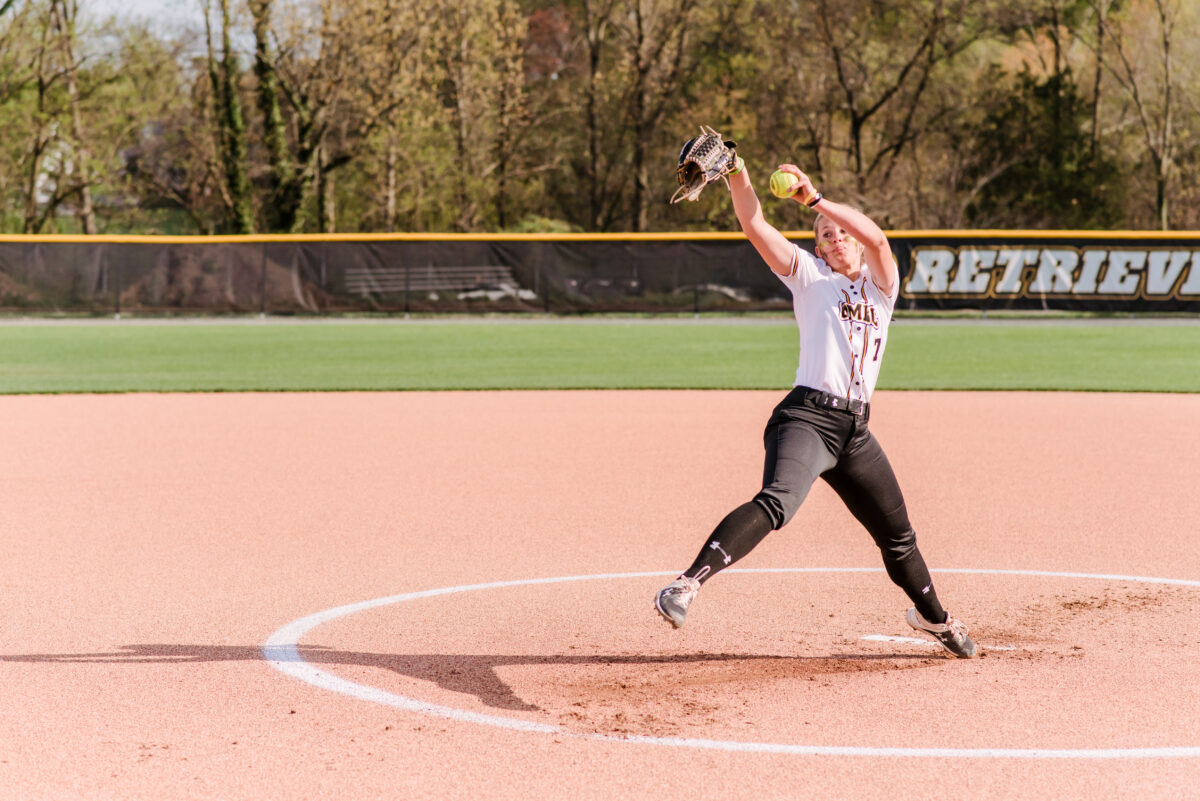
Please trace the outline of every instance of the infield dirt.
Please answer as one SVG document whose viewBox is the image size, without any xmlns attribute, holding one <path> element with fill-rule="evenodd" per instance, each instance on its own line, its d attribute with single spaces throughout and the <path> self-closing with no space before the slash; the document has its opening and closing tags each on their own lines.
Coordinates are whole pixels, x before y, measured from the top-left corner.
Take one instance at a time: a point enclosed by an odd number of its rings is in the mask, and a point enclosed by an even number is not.
<svg viewBox="0 0 1200 801">
<path fill-rule="evenodd" d="M 1200 748 L 1200 684 L 1193 657 L 1200 642 L 1200 588 L 1095 578 L 954 572 L 948 570 L 1018 570 L 1200 580 L 1195 491 L 1200 468 L 1200 395 L 879 392 L 870 421 L 897 470 L 923 550 L 946 606 L 969 623 L 986 656 L 955 661 L 913 638 L 902 617 L 908 602 L 881 571 L 845 573 L 729 572 L 706 584 L 683 630 L 673 631 L 652 611 L 653 592 L 690 561 L 719 517 L 758 489 L 762 425 L 781 392 L 507 392 L 49 396 L 0 397 L 0 557 L 5 565 L 0 626 L 0 787 L 20 799 L 296 798 L 701 798 L 932 798 L 965 794 L 989 798 L 1187 798 L 1200 778 L 1200 758 L 898 758 L 870 754 L 877 748 L 1115 749 Z M 383 606 L 315 627 L 299 644 L 305 661 L 347 680 L 447 708 L 556 726 L 560 734 L 521 732 L 390 708 L 305 684 L 270 668 L 261 646 L 281 625 L 321 610 L 400 593 L 502 581 L 633 572 L 664 575 L 480 589 Z M 774 533 L 736 568 L 878 568 L 878 552 L 831 492 L 819 483 L 794 522 Z M 812 756 L 696 749 L 594 739 L 597 734 L 862 748 L 858 756 Z"/>
</svg>

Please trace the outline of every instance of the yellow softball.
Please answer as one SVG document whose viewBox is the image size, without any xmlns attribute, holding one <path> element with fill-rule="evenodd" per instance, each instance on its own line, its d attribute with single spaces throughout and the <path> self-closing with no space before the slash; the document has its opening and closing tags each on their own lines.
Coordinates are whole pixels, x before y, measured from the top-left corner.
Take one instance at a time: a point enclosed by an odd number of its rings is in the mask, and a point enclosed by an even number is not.
<svg viewBox="0 0 1200 801">
<path fill-rule="evenodd" d="M 788 198 L 792 196 L 798 187 L 799 180 L 794 174 L 781 170 L 777 170 L 771 175 L 770 182 L 770 188 L 772 193 L 779 198 Z"/>
</svg>

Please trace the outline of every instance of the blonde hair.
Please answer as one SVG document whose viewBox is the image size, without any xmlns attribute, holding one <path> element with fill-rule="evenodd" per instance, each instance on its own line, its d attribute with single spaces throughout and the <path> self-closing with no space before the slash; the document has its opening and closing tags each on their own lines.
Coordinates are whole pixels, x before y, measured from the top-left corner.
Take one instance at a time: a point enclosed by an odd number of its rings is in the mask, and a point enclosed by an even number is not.
<svg viewBox="0 0 1200 801">
<path fill-rule="evenodd" d="M 819 225 L 822 220 L 827 219 L 824 214 L 818 211 L 813 221 L 812 228 L 815 241 L 819 242 Z"/>
</svg>

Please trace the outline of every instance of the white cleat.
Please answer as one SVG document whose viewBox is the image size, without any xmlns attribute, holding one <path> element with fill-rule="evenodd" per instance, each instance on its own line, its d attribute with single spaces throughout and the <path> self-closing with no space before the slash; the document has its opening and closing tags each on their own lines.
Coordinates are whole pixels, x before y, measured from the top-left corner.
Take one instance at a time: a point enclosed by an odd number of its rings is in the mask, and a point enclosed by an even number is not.
<svg viewBox="0 0 1200 801">
<path fill-rule="evenodd" d="M 907 623 L 914 629 L 931 635 L 951 653 L 958 658 L 974 658 L 977 653 L 977 646 L 969 636 L 967 626 L 959 620 L 948 616 L 947 622 L 939 624 L 930 623 L 914 607 L 907 610 L 906 619 Z"/>
<path fill-rule="evenodd" d="M 683 627 L 689 606 L 697 594 L 701 586 L 699 581 L 681 575 L 657 593 L 655 600 L 655 607 L 659 614 L 676 628 Z"/>
</svg>

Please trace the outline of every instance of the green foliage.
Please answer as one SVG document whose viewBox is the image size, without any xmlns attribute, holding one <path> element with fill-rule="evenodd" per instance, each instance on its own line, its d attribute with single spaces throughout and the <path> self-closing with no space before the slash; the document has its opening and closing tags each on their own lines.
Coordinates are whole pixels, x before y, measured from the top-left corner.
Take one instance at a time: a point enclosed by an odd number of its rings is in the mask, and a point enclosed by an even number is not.
<svg viewBox="0 0 1200 801">
<path fill-rule="evenodd" d="M 1101 228 L 1117 225 L 1121 221 L 1124 196 L 1120 167 L 1096 148 L 1089 135 L 1090 110 L 1068 70 L 1039 80 L 1025 69 L 1012 80 L 994 69 L 988 82 L 994 90 L 981 101 L 989 111 L 969 140 L 975 143 L 975 166 L 964 175 L 965 182 L 983 187 L 967 210 L 967 222 L 978 227 L 1016 226 L 1025 228 L 1054 227 L 1077 229 Z"/>
<path fill-rule="evenodd" d="M 534 214 L 526 217 L 504 230 L 508 233 L 580 233 L 579 229 L 567 221 L 559 219 L 553 219 Z"/>
<path fill-rule="evenodd" d="M 733 230 L 735 225 L 727 194 L 714 188 L 693 205 L 669 206 L 678 147 L 703 123 L 736 139 L 758 185 L 780 161 L 794 161 L 812 172 L 828 195 L 860 204 L 888 227 L 1129 227 L 1154 224 L 1166 213 L 1174 225 L 1194 225 L 1200 158 L 1193 110 L 1200 101 L 1200 71 L 1184 57 L 1200 26 L 1199 5 L 1128 0 L 407 0 L 254 0 L 251 15 L 232 14 L 227 32 L 214 11 L 212 74 L 204 56 L 165 33 L 119 23 L 61 31 L 46 23 L 54 0 L 0 2 L 0 126 L 0 189 L 6 230 L 72 228 L 83 182 L 90 187 L 101 226 L 156 226 L 156 209 L 175 208 L 193 233 L 249 229 L 314 232 L 332 224 L 322 192 L 333 189 L 332 208 L 339 231 L 500 231 L 553 221 L 581 231 Z M 76 134 L 62 73 L 67 43 L 77 52 L 82 134 Z M 770 221 L 789 229 L 808 227 L 799 212 L 766 201 Z M 1165 23 L 1174 35 L 1169 65 L 1161 32 Z M 226 32 L 244 58 L 223 49 Z"/>
</svg>

